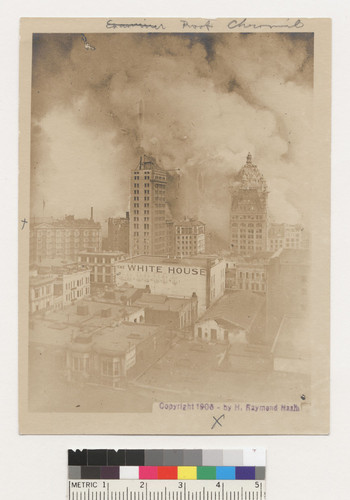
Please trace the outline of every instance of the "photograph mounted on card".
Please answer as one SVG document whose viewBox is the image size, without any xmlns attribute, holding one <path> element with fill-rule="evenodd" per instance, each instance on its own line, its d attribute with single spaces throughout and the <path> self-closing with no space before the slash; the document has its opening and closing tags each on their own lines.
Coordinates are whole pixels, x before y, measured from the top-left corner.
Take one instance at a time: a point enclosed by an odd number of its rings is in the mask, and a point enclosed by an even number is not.
<svg viewBox="0 0 350 500">
<path fill-rule="evenodd" d="M 26 434 L 109 433 L 126 434 L 323 434 L 329 432 L 329 314 L 331 23 L 329 19 L 29 19 L 21 19 L 20 70 L 19 324 L 19 382 L 20 432 Z"/>
</svg>

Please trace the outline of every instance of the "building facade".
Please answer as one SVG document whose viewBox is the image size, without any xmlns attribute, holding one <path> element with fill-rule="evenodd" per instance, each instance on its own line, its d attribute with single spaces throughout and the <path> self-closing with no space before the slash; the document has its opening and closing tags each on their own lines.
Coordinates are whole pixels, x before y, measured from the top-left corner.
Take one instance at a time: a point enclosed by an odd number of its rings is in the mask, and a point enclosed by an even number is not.
<svg viewBox="0 0 350 500">
<path fill-rule="evenodd" d="M 87 266 L 90 270 L 90 284 L 105 284 L 112 285 L 116 283 L 116 264 L 127 257 L 125 253 L 118 251 L 101 251 L 99 252 L 83 251 L 78 254 L 78 262 L 82 265 Z"/>
<path fill-rule="evenodd" d="M 265 327 L 265 297 L 245 291 L 239 291 L 226 294 L 210 308 L 205 313 L 195 324 L 194 333 L 195 339 L 207 342 L 234 344 L 245 344 L 249 342 L 259 342 L 263 340 Z"/>
<path fill-rule="evenodd" d="M 132 323 L 123 323 L 115 327 L 106 327 L 99 331 L 97 336 L 93 333 L 86 335 L 82 334 L 76 337 L 73 342 L 68 345 L 66 351 L 66 375 L 69 381 L 74 380 L 81 382 L 90 382 L 113 387 L 119 387 L 125 385 L 128 379 L 137 376 L 150 366 L 169 349 L 170 343 L 170 335 L 161 328 L 156 326 L 144 325 Z"/>
<path fill-rule="evenodd" d="M 307 239 L 305 231 L 302 225 L 299 224 L 293 225 L 283 223 L 281 224 L 272 223 L 269 227 L 268 232 L 268 249 L 271 251 L 276 251 L 281 248 L 285 248 L 298 249 L 307 248 Z"/>
<path fill-rule="evenodd" d="M 158 166 L 154 158 L 144 155 L 140 160 L 138 167 L 131 171 L 130 195 L 130 217 L 129 240 L 129 252 L 131 256 L 144 255 L 166 255 L 167 251 L 166 202 L 167 174 L 165 170 Z"/>
<path fill-rule="evenodd" d="M 267 291 L 266 295 L 267 313 L 267 334 L 270 338 L 274 338 L 280 326 L 282 320 L 284 316 L 292 316 L 296 318 L 304 317 L 308 311 L 309 274 L 310 268 L 309 254 L 308 250 L 302 249 L 280 249 L 273 255 L 267 268 Z"/>
<path fill-rule="evenodd" d="M 90 270 L 85 268 L 85 269 L 80 268 L 75 270 L 68 271 L 63 269 L 57 276 L 54 287 L 54 295 L 57 297 L 62 295 L 62 307 L 70 305 L 76 301 L 90 295 Z"/>
<path fill-rule="evenodd" d="M 205 253 L 205 224 L 199 221 L 192 219 L 183 219 L 185 220 L 178 221 L 174 223 L 174 243 L 175 255 L 178 257 L 191 257 L 196 255 Z"/>
<path fill-rule="evenodd" d="M 252 256 L 231 256 L 225 257 L 226 263 L 226 276 L 225 285 L 227 290 L 248 290 L 253 292 L 266 293 L 266 268 L 273 253 L 271 252 L 263 252 Z"/>
<path fill-rule="evenodd" d="M 57 277 L 53 275 L 35 275 L 29 277 L 29 312 L 32 314 L 42 311 L 47 311 L 53 308 L 54 304 L 54 283 Z"/>
<path fill-rule="evenodd" d="M 63 219 L 54 219 L 50 222 L 36 223 L 30 224 L 30 259 L 31 263 L 37 262 L 39 263 L 44 259 L 53 259 L 57 258 L 68 259 L 74 259 L 81 250 L 88 249 L 97 251 L 101 250 L 102 244 L 102 233 L 100 223 L 94 221 L 92 213 L 90 219 L 77 219 L 72 215 L 67 216 Z"/>
<path fill-rule="evenodd" d="M 196 294 L 193 294 L 191 298 L 170 298 L 164 295 L 154 295 L 149 293 L 145 293 L 133 303 L 137 305 L 144 307 L 145 313 L 145 322 L 155 325 L 162 325 L 177 329 L 184 330 L 191 328 L 197 319 L 198 317 L 198 300 Z"/>
<path fill-rule="evenodd" d="M 144 288 L 147 286 L 152 294 L 166 295 L 170 297 L 191 298 L 194 292 L 198 298 L 198 314 L 200 314 L 224 294 L 225 286 L 225 261 L 216 257 L 200 256 L 191 258 L 175 259 L 167 259 L 166 257 L 140 256 L 117 263 L 116 285 L 121 286 L 127 283 L 137 288 Z"/>
<path fill-rule="evenodd" d="M 257 252 L 265 251 L 267 248 L 267 203 L 268 195 L 267 186 L 263 176 L 260 172 L 257 166 L 252 163 L 252 157 L 250 152 L 247 157 L 246 163 L 237 174 L 235 186 L 231 188 L 230 238 L 230 250 L 238 254 L 245 255 L 250 255 Z"/>
<path fill-rule="evenodd" d="M 108 220 L 108 238 L 107 242 L 108 250 L 113 251 L 119 251 L 128 254 L 129 252 L 129 225 L 130 221 L 129 217 L 129 213 L 127 211 L 126 217 L 110 218 Z"/>
</svg>

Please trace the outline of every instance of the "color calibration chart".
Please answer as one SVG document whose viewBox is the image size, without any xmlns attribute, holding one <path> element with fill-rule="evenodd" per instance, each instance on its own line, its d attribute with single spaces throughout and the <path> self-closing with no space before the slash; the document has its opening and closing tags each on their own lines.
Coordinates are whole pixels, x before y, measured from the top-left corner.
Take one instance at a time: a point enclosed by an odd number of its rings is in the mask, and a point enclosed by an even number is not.
<svg viewBox="0 0 350 500">
<path fill-rule="evenodd" d="M 97 449 L 91 450 L 68 450 L 68 500 L 265 500 L 266 450 L 259 448 L 247 448 L 245 449 L 217 450 L 138 450 L 134 449 L 126 450 Z"/>
</svg>

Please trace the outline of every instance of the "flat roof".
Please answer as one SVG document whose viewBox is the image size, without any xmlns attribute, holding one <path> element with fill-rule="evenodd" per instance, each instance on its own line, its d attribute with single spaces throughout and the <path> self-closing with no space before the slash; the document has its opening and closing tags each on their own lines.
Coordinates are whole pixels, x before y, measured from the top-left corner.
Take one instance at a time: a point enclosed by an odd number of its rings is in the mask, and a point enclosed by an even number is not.
<svg viewBox="0 0 350 500">
<path fill-rule="evenodd" d="M 79 329 L 73 326 L 55 323 L 55 324 L 51 322 L 44 319 L 38 319 L 33 321 L 34 327 L 29 329 L 29 342 L 34 343 L 56 347 L 64 347 L 67 342 L 71 341 L 73 335 L 78 333 Z"/>
<path fill-rule="evenodd" d="M 179 258 L 170 258 L 166 256 L 161 256 L 141 255 L 128 258 L 123 261 L 124 264 L 129 262 L 143 264 L 165 265 L 190 266 L 206 266 L 207 261 L 211 261 L 212 265 L 215 265 L 223 259 L 217 256 L 212 256 L 199 254 L 193 257 Z"/>
<path fill-rule="evenodd" d="M 31 286 L 41 286 L 55 281 L 57 277 L 54 275 L 39 275 L 37 276 L 31 276 L 29 280 L 30 287 Z"/>
<path fill-rule="evenodd" d="M 125 317 L 134 312 L 140 311 L 143 307 L 139 306 L 127 306 L 123 304 L 117 304 L 95 300 L 88 300 L 84 299 L 66 307 L 62 310 L 53 311 L 47 314 L 45 318 L 54 322 L 72 325 L 79 325 L 83 324 L 86 328 L 107 326 L 112 321 L 119 321 L 125 319 Z M 87 306 L 88 310 L 88 314 L 77 314 L 77 310 L 78 306 Z M 108 316 L 102 316 L 100 311 L 111 309 L 111 314 Z"/>
<path fill-rule="evenodd" d="M 191 299 L 182 298 L 178 298 L 168 297 L 164 295 L 157 295 L 149 294 L 145 293 L 138 299 L 133 303 L 153 310 L 176 311 L 181 310 L 184 304 L 188 303 Z"/>
<path fill-rule="evenodd" d="M 78 252 L 78 255 L 82 254 L 95 255 L 109 256 L 118 255 L 126 255 L 126 253 L 121 251 L 114 251 L 110 250 L 96 251 L 82 250 Z"/>
</svg>

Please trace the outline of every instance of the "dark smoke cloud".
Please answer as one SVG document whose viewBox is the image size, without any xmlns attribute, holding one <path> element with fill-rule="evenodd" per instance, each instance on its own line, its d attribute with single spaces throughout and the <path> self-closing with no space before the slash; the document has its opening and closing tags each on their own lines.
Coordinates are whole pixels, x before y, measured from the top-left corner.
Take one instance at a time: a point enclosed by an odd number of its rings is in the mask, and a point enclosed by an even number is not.
<svg viewBox="0 0 350 500">
<path fill-rule="evenodd" d="M 32 215 L 41 215 L 43 198 L 47 214 L 58 216 L 70 212 L 79 216 L 88 215 L 90 203 L 95 206 L 96 218 L 102 219 L 122 213 L 128 208 L 129 171 L 137 165 L 139 154 L 143 151 L 154 155 L 172 177 L 171 208 L 175 213 L 197 216 L 222 235 L 226 235 L 230 202 L 228 186 L 250 150 L 263 173 L 270 188 L 270 205 L 273 217 L 279 221 L 298 222 L 302 216 L 307 217 L 307 194 L 312 178 L 312 160 L 309 156 L 308 147 L 312 126 L 313 38 L 308 34 L 291 35 L 269 34 L 242 35 L 238 34 L 210 34 L 206 35 L 84 34 L 96 51 L 85 50 L 81 35 L 56 34 L 52 35 L 36 35 L 33 40 L 32 145 Z M 140 101 L 144 111 L 140 119 Z"/>
</svg>

